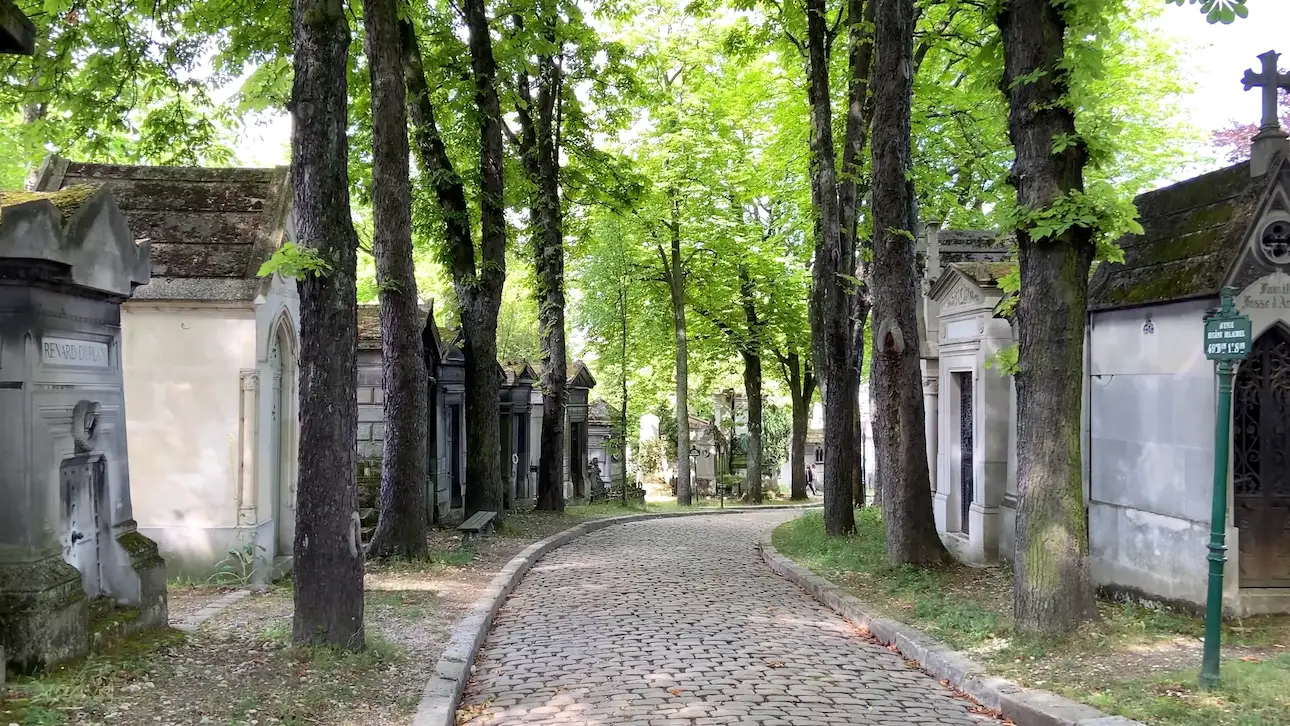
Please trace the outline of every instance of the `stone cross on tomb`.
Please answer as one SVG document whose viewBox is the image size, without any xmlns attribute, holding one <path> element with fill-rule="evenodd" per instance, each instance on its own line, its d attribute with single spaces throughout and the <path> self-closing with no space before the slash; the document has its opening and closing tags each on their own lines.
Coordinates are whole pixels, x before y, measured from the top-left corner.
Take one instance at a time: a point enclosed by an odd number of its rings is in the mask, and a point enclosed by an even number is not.
<svg viewBox="0 0 1290 726">
<path fill-rule="evenodd" d="M 1244 87 L 1246 91 L 1259 86 L 1262 90 L 1262 109 L 1261 134 L 1270 131 L 1281 130 L 1278 111 L 1279 93 L 1281 89 L 1290 90 L 1290 75 L 1282 74 L 1278 69 L 1278 61 L 1280 54 L 1275 51 L 1269 51 L 1257 57 L 1262 63 L 1262 70 L 1259 74 L 1250 69 L 1246 70 L 1243 80 Z"/>
<path fill-rule="evenodd" d="M 1260 129 L 1251 141 L 1250 172 L 1253 177 L 1260 177 L 1267 173 L 1276 158 L 1286 158 L 1290 151 L 1287 141 L 1290 136 L 1281 128 L 1278 111 L 1279 94 L 1282 89 L 1290 90 L 1290 76 L 1279 71 L 1277 61 L 1281 55 L 1275 51 L 1268 51 L 1258 57 L 1263 65 L 1260 73 L 1248 69 L 1242 79 L 1246 91 L 1257 87 L 1262 89 L 1262 117 Z"/>
</svg>

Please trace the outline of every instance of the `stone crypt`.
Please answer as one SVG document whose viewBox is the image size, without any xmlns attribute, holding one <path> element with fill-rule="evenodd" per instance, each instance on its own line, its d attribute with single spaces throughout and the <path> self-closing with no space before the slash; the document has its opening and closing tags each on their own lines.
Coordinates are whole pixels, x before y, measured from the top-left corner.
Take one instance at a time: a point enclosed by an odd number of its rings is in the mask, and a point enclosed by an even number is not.
<svg viewBox="0 0 1290 726">
<path fill-rule="evenodd" d="M 54 195 L 16 193 L 0 200 L 0 498 L 7 504 L 0 510 L 0 644 L 9 666 L 19 671 L 44 669 L 85 652 L 90 646 L 90 613 L 110 609 L 132 629 L 166 625 L 165 567 L 155 543 L 137 532 L 131 505 L 121 354 L 121 304 L 150 279 L 148 243 L 137 245 L 110 191 L 77 186 Z"/>
<path fill-rule="evenodd" d="M 1090 279 L 1085 350 L 1081 448 L 1092 579 L 1104 592 L 1198 609 L 1205 605 L 1217 396 L 1214 367 L 1204 354 L 1204 322 L 1226 286 L 1237 289 L 1236 308 L 1251 319 L 1254 340 L 1250 357 L 1239 364 L 1234 381 L 1224 611 L 1237 616 L 1290 611 L 1290 173 L 1288 136 L 1278 123 L 1277 91 L 1290 88 L 1290 79 L 1278 73 L 1276 52 L 1262 55 L 1262 72 L 1247 71 L 1246 88 L 1263 88 L 1263 122 L 1247 161 L 1140 195 L 1135 200 L 1143 232 L 1119 239 L 1124 261 L 1099 263 Z M 926 275 L 920 318 L 929 453 L 938 530 L 956 557 L 979 565 L 1013 557 L 1016 510 L 1016 397 L 1011 378 L 990 362 L 995 353 L 1015 343 L 1015 328 L 1001 312 L 998 280 L 1005 270 L 997 261 L 1008 251 L 991 233 L 931 229 L 920 247 Z"/>
</svg>

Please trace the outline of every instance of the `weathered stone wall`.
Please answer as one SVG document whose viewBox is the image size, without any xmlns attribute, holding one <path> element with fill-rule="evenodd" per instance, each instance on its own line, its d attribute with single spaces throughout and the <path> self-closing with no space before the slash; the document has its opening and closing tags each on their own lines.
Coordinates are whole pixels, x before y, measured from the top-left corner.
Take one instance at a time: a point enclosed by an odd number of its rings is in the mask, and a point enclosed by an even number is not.
<svg viewBox="0 0 1290 726">
<path fill-rule="evenodd" d="M 383 411 L 384 397 L 381 355 L 380 350 L 360 350 L 358 358 L 358 379 L 357 383 L 358 415 L 357 449 L 360 462 L 374 460 L 377 464 L 377 475 L 379 478 L 379 464 L 383 450 L 384 434 Z"/>
</svg>

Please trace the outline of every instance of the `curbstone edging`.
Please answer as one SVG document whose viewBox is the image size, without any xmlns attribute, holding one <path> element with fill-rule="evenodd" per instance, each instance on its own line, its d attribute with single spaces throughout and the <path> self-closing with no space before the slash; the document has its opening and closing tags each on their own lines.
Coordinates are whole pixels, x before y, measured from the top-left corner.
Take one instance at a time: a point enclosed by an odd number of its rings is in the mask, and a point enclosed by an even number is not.
<svg viewBox="0 0 1290 726">
<path fill-rule="evenodd" d="M 439 660 L 434 673 L 426 684 L 413 721 L 413 726 L 455 726 L 457 709 L 465 687 L 472 673 L 474 661 L 502 604 L 536 562 L 548 553 L 581 536 L 613 525 L 660 519 L 783 510 L 803 510 L 818 508 L 821 504 L 800 505 L 765 505 L 753 507 L 731 507 L 709 511 L 643 513 L 582 522 L 530 545 L 509 561 L 497 574 L 464 616 L 453 625 L 451 638 Z M 1093 726 L 1118 726 L 1114 724 L 1094 724 Z"/>
<path fill-rule="evenodd" d="M 1045 690 L 1026 688 L 1008 680 L 990 675 L 983 666 L 916 629 L 899 622 L 871 615 L 863 603 L 837 586 L 779 553 L 771 543 L 772 530 L 768 530 L 759 538 L 760 555 L 767 566 L 855 625 L 866 630 L 884 645 L 894 645 L 904 657 L 919 664 L 920 668 L 932 676 L 946 681 L 981 704 L 1020 726 L 1144 726 L 1140 722 L 1106 714 L 1088 705 L 1076 702 Z"/>
<path fill-rule="evenodd" d="M 226 609 L 251 594 L 251 589 L 240 589 L 228 593 L 209 603 L 191 615 L 174 623 L 172 627 L 182 632 L 189 633 L 193 632 L 203 623 Z"/>
</svg>

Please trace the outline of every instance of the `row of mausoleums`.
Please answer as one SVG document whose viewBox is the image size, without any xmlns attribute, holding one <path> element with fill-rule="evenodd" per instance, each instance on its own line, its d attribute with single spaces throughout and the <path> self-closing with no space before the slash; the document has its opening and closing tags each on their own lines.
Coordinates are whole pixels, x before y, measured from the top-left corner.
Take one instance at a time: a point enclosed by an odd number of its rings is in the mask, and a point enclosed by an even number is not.
<svg viewBox="0 0 1290 726">
<path fill-rule="evenodd" d="M 458 517 L 462 512 L 466 482 L 465 358 L 460 330 L 441 331 L 431 310 L 426 310 L 422 339 L 429 380 L 428 458 L 427 513 L 433 522 Z M 498 366 L 502 382 L 498 409 L 505 509 L 529 506 L 535 503 L 544 403 L 538 384 L 539 368 L 521 359 Z M 609 452 L 609 444 L 615 433 L 604 401 L 589 401 L 589 395 L 596 382 L 585 365 L 576 361 L 568 371 L 565 422 L 566 439 L 562 461 L 565 498 L 576 501 L 603 496 L 607 484 L 621 469 L 620 457 Z M 359 306 L 358 369 L 359 422 L 357 437 L 361 499 L 365 505 L 374 506 L 384 440 L 381 336 L 378 306 Z"/>
<path fill-rule="evenodd" d="M 1214 462 L 1216 386 L 1213 364 L 1203 355 L 1203 320 L 1226 285 L 1240 290 L 1236 306 L 1253 321 L 1253 355 L 1238 367 L 1233 404 L 1225 609 L 1237 615 L 1290 611 L 1290 274 L 1290 172 L 1284 150 L 1139 196 L 1136 202 L 1144 232 L 1121 239 L 1125 262 L 1099 265 L 1090 281 L 1081 443 L 1092 574 L 1099 587 L 1115 593 L 1203 609 L 1207 583 L 1207 548 Z M 931 229 L 920 247 L 925 279 L 921 318 L 928 447 L 935 492 L 935 518 L 944 541 L 962 561 L 985 564 L 1012 557 L 1018 496 L 1016 481 L 1016 397 L 1012 379 L 988 363 L 994 354 L 1016 342 L 1015 327 L 999 313 L 999 279 L 1009 252 L 991 233 Z"/>
<path fill-rule="evenodd" d="M 133 511 L 139 532 L 157 541 L 173 575 L 203 578 L 234 561 L 230 549 L 253 557 L 257 581 L 289 568 L 294 535 L 298 440 L 298 352 L 299 302 L 294 281 L 257 275 L 260 267 L 292 233 L 288 169 L 203 169 L 81 164 L 54 157 L 43 168 L 37 188 L 46 193 L 85 185 L 109 189 L 134 238 L 150 245 L 151 280 L 120 307 L 120 354 L 127 411 L 129 466 L 134 478 Z M 429 502 L 436 520 L 459 518 L 465 488 L 464 358 L 458 333 L 441 335 L 432 318 L 427 320 L 425 337 L 431 389 Z M 533 499 L 542 400 L 531 365 L 508 366 L 498 414 L 503 421 L 503 460 L 509 463 L 508 493 L 513 506 Z M 572 365 L 565 463 L 566 495 L 576 499 L 592 494 L 588 466 L 598 456 L 607 477 L 609 421 L 596 419 L 587 396 L 595 381 L 583 365 Z M 360 310 L 358 393 L 360 416 L 357 445 L 363 471 L 378 473 L 383 434 L 379 323 L 374 309 Z"/>
</svg>

